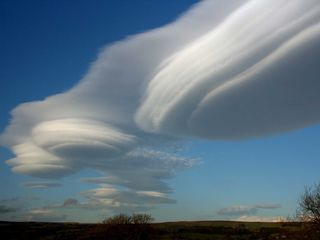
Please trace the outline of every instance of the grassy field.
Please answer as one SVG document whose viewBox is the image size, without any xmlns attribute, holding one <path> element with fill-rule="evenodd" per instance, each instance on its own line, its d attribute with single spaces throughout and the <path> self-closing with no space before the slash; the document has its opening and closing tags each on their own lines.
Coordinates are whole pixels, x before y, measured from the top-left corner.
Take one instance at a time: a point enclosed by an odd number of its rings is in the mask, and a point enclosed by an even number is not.
<svg viewBox="0 0 320 240">
<path fill-rule="evenodd" d="M 115 228 L 111 228 L 106 225 L 100 224 L 59 223 L 47 223 L 25 222 L 21 223 L 5 222 L 0 222 L 1 239 L 11 240 L 16 239 L 39 239 L 44 240 L 59 239 L 63 240 L 90 239 L 123 239 L 121 240 L 131 239 L 170 240 L 168 239 L 180 240 L 237 240 L 290 239 L 308 239 L 305 234 L 300 233 L 306 229 L 306 224 L 298 223 L 258 223 L 219 221 L 201 221 L 197 222 L 177 222 L 155 223 L 147 226 L 140 226 L 140 230 L 135 226 L 118 226 Z M 320 239 L 320 236 L 317 237 L 313 239 Z"/>
</svg>

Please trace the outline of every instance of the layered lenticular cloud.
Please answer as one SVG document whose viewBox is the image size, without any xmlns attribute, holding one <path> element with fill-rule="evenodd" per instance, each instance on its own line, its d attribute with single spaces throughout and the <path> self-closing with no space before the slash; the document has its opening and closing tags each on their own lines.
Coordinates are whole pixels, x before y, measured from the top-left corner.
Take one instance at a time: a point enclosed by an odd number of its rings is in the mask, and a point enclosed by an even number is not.
<svg viewBox="0 0 320 240">
<path fill-rule="evenodd" d="M 128 196 L 141 202 L 166 203 L 174 202 L 166 196 L 172 191 L 165 181 L 178 171 L 194 166 L 195 160 L 180 156 L 173 146 L 185 138 L 230 139 L 240 139 L 278 133 L 318 123 L 320 119 L 319 103 L 320 99 L 319 63 L 320 59 L 320 2 L 316 0 L 242 0 L 218 1 L 211 0 L 199 3 L 176 21 L 164 27 L 131 37 L 105 48 L 84 77 L 76 86 L 67 92 L 49 97 L 42 101 L 22 104 L 12 111 L 12 121 L 1 136 L 1 143 L 11 149 L 16 157 L 7 161 L 15 172 L 43 178 L 59 178 L 86 168 L 93 168 L 104 172 L 107 176 L 82 180 L 88 182 L 125 187 L 125 192 L 107 196 L 111 199 Z"/>
<path fill-rule="evenodd" d="M 320 99 L 318 92 L 320 87 L 319 76 L 317 69 L 320 53 L 320 23 L 320 6 L 319 1 L 300 1 L 249 1 L 231 14 L 219 25 L 201 36 L 183 49 L 174 53 L 154 75 L 150 81 L 146 90 L 145 97 L 136 115 L 137 122 L 143 129 L 156 132 L 165 132 L 169 134 L 188 135 L 215 139 L 226 139 L 250 137 L 290 130 L 320 121 L 320 113 L 315 109 Z"/>
</svg>

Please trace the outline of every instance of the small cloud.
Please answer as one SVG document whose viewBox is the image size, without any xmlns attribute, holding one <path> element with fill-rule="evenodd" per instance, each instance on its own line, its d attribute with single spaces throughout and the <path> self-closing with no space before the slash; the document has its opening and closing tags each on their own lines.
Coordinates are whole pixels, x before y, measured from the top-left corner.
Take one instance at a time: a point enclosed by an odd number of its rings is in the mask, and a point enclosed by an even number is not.
<svg viewBox="0 0 320 240">
<path fill-rule="evenodd" d="M 267 217 L 261 216 L 248 216 L 244 215 L 244 216 L 239 217 L 235 219 L 231 219 L 235 221 L 252 222 L 283 222 L 287 220 L 287 218 L 282 216 Z"/>
<path fill-rule="evenodd" d="M 119 189 L 111 185 L 105 184 L 101 184 L 99 187 L 82 193 L 87 200 L 83 202 L 79 202 L 77 199 L 71 198 L 65 200 L 61 205 L 57 206 L 50 206 L 45 210 L 52 209 L 67 208 L 69 207 L 78 208 L 86 210 L 108 210 L 111 214 L 122 213 L 120 212 L 132 213 L 136 212 L 147 211 L 153 208 L 158 204 L 172 204 L 177 202 L 167 196 L 169 195 L 166 193 L 154 191 L 135 191 L 128 189 Z"/>
<path fill-rule="evenodd" d="M 236 205 L 238 206 L 234 206 L 226 208 L 220 209 L 218 212 L 219 215 L 238 215 L 249 214 L 253 214 L 257 212 L 257 208 L 253 207 L 255 206 L 250 206 Z"/>
<path fill-rule="evenodd" d="M 277 209 L 282 207 L 281 204 L 258 204 L 254 206 L 257 208 L 260 209 Z"/>
<path fill-rule="evenodd" d="M 139 210 L 144 210 L 144 211 L 152 209 L 156 204 L 172 204 L 176 202 L 176 201 L 169 198 L 167 194 L 158 192 L 137 191 L 129 190 L 124 190 L 112 189 L 102 186 L 102 187 L 88 191 L 87 194 L 89 201 L 90 206 L 95 206 L 97 205 L 103 207 L 107 207 L 114 212 L 121 212 L 124 208 L 128 212 L 133 212 Z"/>
<path fill-rule="evenodd" d="M 24 182 L 26 183 L 21 184 L 25 187 L 33 189 L 43 189 L 48 188 L 61 187 L 62 185 L 62 184 L 55 182 Z"/>
<path fill-rule="evenodd" d="M 218 212 L 219 215 L 234 216 L 249 215 L 253 215 L 257 213 L 259 209 L 271 210 L 274 209 L 281 208 L 281 205 L 279 204 L 258 204 L 256 205 L 237 205 L 221 209 Z"/>
</svg>

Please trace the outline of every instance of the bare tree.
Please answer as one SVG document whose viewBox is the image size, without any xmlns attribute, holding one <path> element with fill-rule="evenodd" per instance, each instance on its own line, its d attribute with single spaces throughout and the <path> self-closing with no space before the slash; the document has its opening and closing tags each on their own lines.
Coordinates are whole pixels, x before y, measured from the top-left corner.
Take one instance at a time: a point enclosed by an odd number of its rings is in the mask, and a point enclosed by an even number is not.
<svg viewBox="0 0 320 240">
<path fill-rule="evenodd" d="M 132 218 L 132 223 L 134 224 L 138 224 L 143 225 L 150 224 L 153 220 L 153 219 L 150 214 L 133 214 L 131 218 Z"/>
<path fill-rule="evenodd" d="M 300 196 L 299 206 L 297 210 L 297 220 L 303 222 L 303 226 L 302 232 L 298 233 L 296 237 L 291 239 L 297 239 L 320 240 L 320 182 L 310 187 L 306 187 L 304 193 Z"/>
<path fill-rule="evenodd" d="M 298 216 L 302 222 L 303 221 L 312 222 L 312 223 L 318 225 L 316 226 L 320 226 L 320 183 L 311 187 L 307 187 L 304 193 L 301 197 L 299 204 L 298 212 Z"/>
</svg>

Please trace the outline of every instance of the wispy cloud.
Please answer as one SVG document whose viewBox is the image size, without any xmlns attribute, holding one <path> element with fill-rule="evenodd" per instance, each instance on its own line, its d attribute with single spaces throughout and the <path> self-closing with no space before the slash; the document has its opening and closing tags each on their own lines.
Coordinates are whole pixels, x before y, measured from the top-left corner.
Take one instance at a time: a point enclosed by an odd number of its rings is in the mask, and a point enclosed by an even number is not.
<svg viewBox="0 0 320 240">
<path fill-rule="evenodd" d="M 127 212 L 125 213 L 140 211 L 148 211 L 155 207 L 156 205 L 161 204 L 171 204 L 177 202 L 174 200 L 169 198 L 168 194 L 162 192 L 152 191 L 144 191 L 124 190 L 120 190 L 115 187 L 111 185 L 105 184 L 101 184 L 98 188 L 92 189 L 82 193 L 86 200 L 81 202 L 74 198 L 70 198 L 65 200 L 61 205 L 49 206 L 48 205 L 48 209 L 73 208 L 78 208 L 88 210 L 106 210 L 118 213 Z"/>
<path fill-rule="evenodd" d="M 246 215 L 239 217 L 235 219 L 232 220 L 236 221 L 251 222 L 282 222 L 286 221 L 286 217 L 280 216 L 267 217 L 263 216 L 244 216 Z"/>
<path fill-rule="evenodd" d="M 104 49 L 78 84 L 67 92 L 48 97 L 42 101 L 21 104 L 12 111 L 12 121 L 1 136 L 1 143 L 11 149 L 16 157 L 7 161 L 15 172 L 42 178 L 58 179 L 86 168 L 96 169 L 104 173 L 106 177 L 87 179 L 83 181 L 110 184 L 116 191 L 105 199 L 96 198 L 90 200 L 132 206 L 170 202 L 166 196 L 171 190 L 165 181 L 179 171 L 187 169 L 195 164 L 196 160 L 182 156 L 173 146 L 184 141 L 185 137 L 217 139 L 240 139 L 278 133 L 318 123 L 320 119 L 318 104 L 320 100 L 320 88 L 318 63 L 320 59 L 320 4 L 318 0 L 260 0 L 256 1 L 232 0 L 230 1 L 203 1 L 177 20 L 167 26 L 128 38 Z M 103 192 L 104 187 L 92 191 L 93 195 Z M 155 192 L 157 196 L 152 196 L 146 192 Z M 254 211 L 257 207 L 246 211 Z"/>
<path fill-rule="evenodd" d="M 6 198 L 0 199 L 0 220 L 9 220 L 9 221 L 15 218 L 19 220 L 24 220 L 20 218 L 25 212 L 28 208 L 28 206 L 31 202 L 33 203 L 38 202 L 36 201 L 40 199 L 37 197 L 32 197 L 28 196 L 30 197 L 20 197 Z"/>
<path fill-rule="evenodd" d="M 39 181 L 35 182 L 26 182 L 22 184 L 25 187 L 35 189 L 42 189 L 58 187 L 64 186 L 60 183 L 54 182 L 48 182 Z"/>
<path fill-rule="evenodd" d="M 37 209 L 32 209 L 25 215 L 25 219 L 28 221 L 32 221 L 49 222 L 54 222 L 65 221 L 67 218 L 67 216 L 68 215 L 55 212 L 53 209 L 41 208 L 35 208 Z"/>
<path fill-rule="evenodd" d="M 253 215 L 257 213 L 260 209 L 271 210 L 281 208 L 281 205 L 279 204 L 259 204 L 255 205 L 237 205 L 225 208 L 220 209 L 217 213 L 220 215 L 231 216 Z"/>
</svg>

